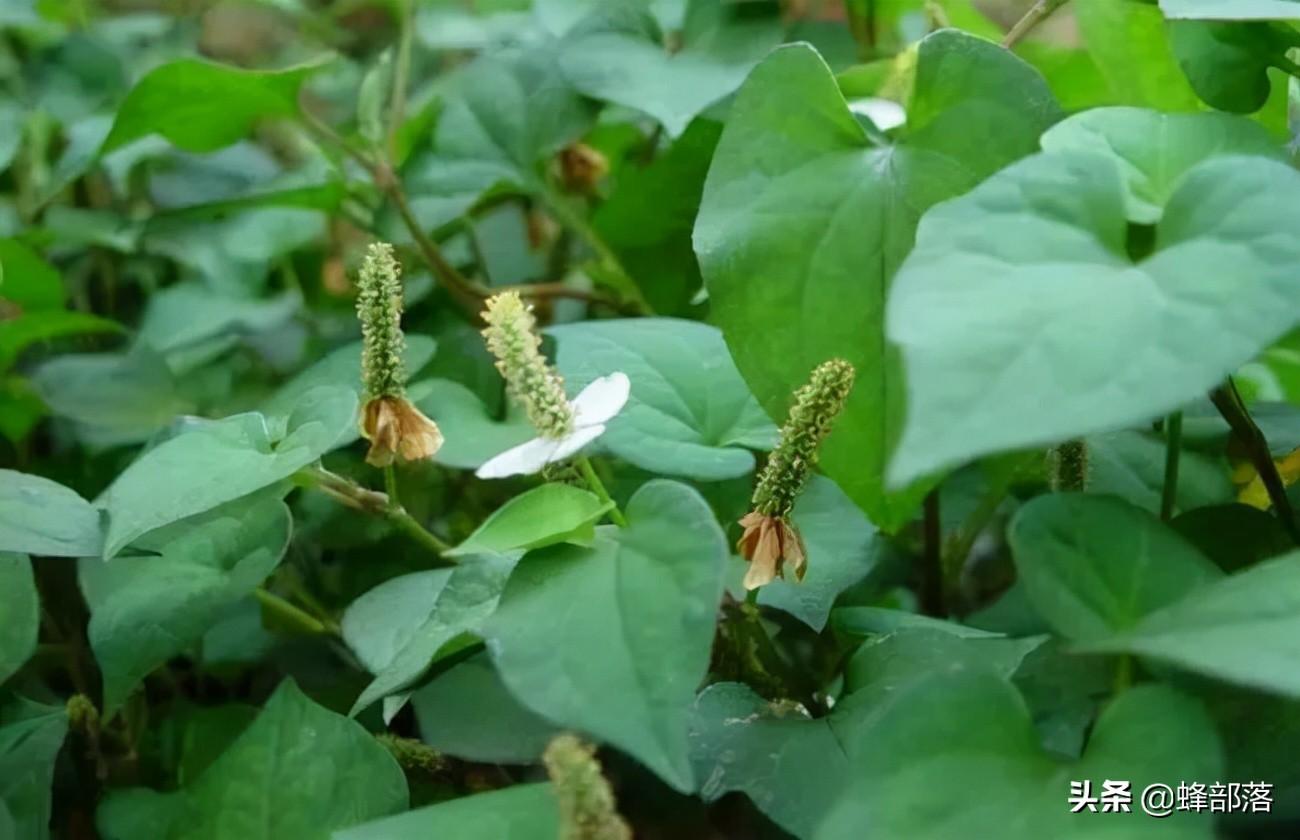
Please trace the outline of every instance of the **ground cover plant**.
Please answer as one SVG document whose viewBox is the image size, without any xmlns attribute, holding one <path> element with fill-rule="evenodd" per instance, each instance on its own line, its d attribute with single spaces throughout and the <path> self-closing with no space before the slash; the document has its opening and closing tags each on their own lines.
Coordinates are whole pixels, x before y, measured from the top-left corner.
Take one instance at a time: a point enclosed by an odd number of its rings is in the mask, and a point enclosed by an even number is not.
<svg viewBox="0 0 1300 840">
<path fill-rule="evenodd" d="M 484 840 L 1296 837 L 1300 824 L 1300 227 L 1296 0 L 218 0 L 9 0 L 0 6 L 0 840 Z"/>
</svg>

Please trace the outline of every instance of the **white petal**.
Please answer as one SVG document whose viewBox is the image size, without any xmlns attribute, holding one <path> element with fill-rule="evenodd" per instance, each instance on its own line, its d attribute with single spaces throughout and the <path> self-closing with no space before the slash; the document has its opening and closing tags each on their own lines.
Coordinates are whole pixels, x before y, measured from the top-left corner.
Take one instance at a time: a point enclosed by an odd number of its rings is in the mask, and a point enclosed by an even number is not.
<svg viewBox="0 0 1300 840">
<path fill-rule="evenodd" d="M 906 120 L 906 113 L 903 107 L 897 103 L 886 99 L 870 97 L 853 100 L 849 104 L 850 111 L 867 117 L 878 128 L 882 131 L 887 131 L 903 124 Z"/>
<path fill-rule="evenodd" d="M 550 463 L 562 461 L 575 454 L 588 444 L 605 432 L 606 426 L 602 424 L 584 426 L 577 429 L 567 437 L 559 441 L 559 446 L 549 459 Z"/>
<path fill-rule="evenodd" d="M 563 442 L 538 437 L 505 451 L 488 460 L 475 473 L 477 477 L 485 479 L 502 478 L 518 475 L 534 474 L 540 471 L 549 463 L 556 460 L 553 456 L 556 450 Z"/>
<path fill-rule="evenodd" d="M 620 412 L 625 405 L 630 395 L 630 381 L 623 372 L 616 372 L 607 376 L 598 378 L 589 383 L 572 401 L 575 412 L 575 423 L 579 428 L 608 422 Z"/>
</svg>

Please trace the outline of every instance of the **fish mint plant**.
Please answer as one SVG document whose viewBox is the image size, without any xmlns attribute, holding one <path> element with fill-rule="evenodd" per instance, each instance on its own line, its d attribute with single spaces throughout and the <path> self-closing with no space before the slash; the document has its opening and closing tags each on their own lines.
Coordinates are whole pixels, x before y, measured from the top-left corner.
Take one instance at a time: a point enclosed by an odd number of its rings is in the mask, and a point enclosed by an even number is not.
<svg viewBox="0 0 1300 840">
<path fill-rule="evenodd" d="M 0 840 L 950 840 L 1250 840 L 1300 834 L 1300 272 L 1300 194 L 1295 123 L 1300 7 L 1294 0 L 469 0 L 206 4 L 200 17 L 151 1 L 0 3 Z"/>
</svg>

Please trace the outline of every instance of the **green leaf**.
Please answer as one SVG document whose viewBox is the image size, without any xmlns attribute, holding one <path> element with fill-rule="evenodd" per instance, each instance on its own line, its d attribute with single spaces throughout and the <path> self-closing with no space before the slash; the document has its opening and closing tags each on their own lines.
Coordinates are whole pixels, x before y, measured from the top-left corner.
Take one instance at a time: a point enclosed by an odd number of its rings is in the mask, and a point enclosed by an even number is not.
<svg viewBox="0 0 1300 840">
<path fill-rule="evenodd" d="M 695 120 L 680 138 L 646 166 L 621 168 L 612 192 L 593 213 L 592 224 L 633 278 L 653 310 L 666 315 L 682 314 L 702 283 L 691 237 L 708 169 L 723 128 L 719 123 L 703 118 Z"/>
<path fill-rule="evenodd" d="M 296 115 L 299 90 L 308 77 L 326 62 L 321 60 L 280 71 L 253 71 L 192 59 L 180 59 L 155 68 L 140 80 L 119 107 L 112 128 L 100 149 L 101 156 L 146 135 L 160 134 L 177 146 L 190 152 L 210 152 L 229 145 L 245 137 L 258 119 Z"/>
<path fill-rule="evenodd" d="M 72 490 L 42 477 L 0 469 L 0 552 L 14 552 L 42 556 L 73 557 L 98 556 L 102 546 L 99 512 Z"/>
<path fill-rule="evenodd" d="M 260 411 L 269 418 L 288 418 L 301 398 L 314 388 L 331 386 L 336 387 L 343 386 L 352 388 L 360 400 L 362 393 L 361 366 L 362 343 L 358 341 L 336 349 L 280 387 L 273 395 L 262 404 Z M 403 361 L 408 376 L 417 373 L 434 357 L 438 345 L 431 337 L 417 334 L 407 334 Z"/>
<path fill-rule="evenodd" d="M 755 69 L 737 97 L 710 171 L 695 231 L 695 247 L 710 295 L 712 319 L 721 326 L 736 364 L 770 417 L 784 419 L 792 392 L 805 383 L 812 368 L 830 358 L 841 357 L 856 365 L 859 380 L 821 453 L 820 466 L 881 528 L 892 532 L 909 519 L 924 493 L 924 486 L 891 495 L 884 490 L 884 464 L 902 423 L 904 388 L 898 358 L 885 342 L 883 302 L 895 271 L 911 248 L 917 222 L 925 208 L 961 193 L 1010 162 L 1035 150 L 1040 133 L 1059 117 L 1049 90 L 1034 70 L 997 45 L 954 31 L 938 31 L 921 42 L 907 125 L 894 145 L 877 145 L 852 115 L 828 66 L 807 45 L 779 48 Z"/>
<path fill-rule="evenodd" d="M 877 531 L 863 515 L 860 509 L 830 480 L 815 474 L 796 503 L 792 517 L 804 540 L 808 562 L 807 573 L 803 581 L 777 579 L 759 590 L 759 603 L 781 609 L 797 617 L 815 631 L 821 631 L 839 594 L 871 573 L 887 548 Z"/>
<path fill-rule="evenodd" d="M 58 272 L 27 246 L 14 239 L 0 239 L 0 297 L 19 306 L 25 311 L 62 309 L 65 295 L 62 279 Z"/>
<path fill-rule="evenodd" d="M 145 345 L 137 345 L 129 353 L 66 354 L 47 361 L 35 369 L 30 382 L 54 415 L 73 421 L 79 437 L 91 444 L 110 446 L 143 442 L 177 416 L 194 410 L 194 403 L 179 392 L 179 384 L 164 359 Z"/>
<path fill-rule="evenodd" d="M 708 686 L 696 700 L 691 731 L 691 752 L 701 798 L 710 803 L 735 790 L 746 794 L 759 810 L 796 837 L 809 837 L 836 798 L 850 767 L 843 742 L 858 721 L 837 710 L 828 717 L 814 720 L 793 708 L 767 702 L 743 684 L 722 682 Z"/>
<path fill-rule="evenodd" d="M 466 633 L 479 632 L 484 621 L 492 615 L 519 554 L 467 556 L 454 568 L 419 572 L 394 578 L 367 592 L 351 604 L 341 620 L 342 637 L 365 666 L 376 676 L 352 705 L 353 716 L 378 700 L 401 691 L 419 678 L 438 657 L 440 651 Z"/>
<path fill-rule="evenodd" d="M 1170 19 L 1191 19 L 1258 20 L 1300 18 L 1300 3 L 1295 0 L 1160 0 L 1160 9 Z"/>
<path fill-rule="evenodd" d="M 354 722 L 312 702 L 291 680 L 283 681 L 256 719 L 220 757 L 190 784 L 176 792 L 165 794 L 139 788 L 113 791 L 100 806 L 96 825 L 107 840 L 136 840 L 145 836 L 164 840 L 329 840 L 332 832 L 408 808 L 407 781 L 395 760 L 368 732 Z"/>
<path fill-rule="evenodd" d="M 1117 496 L 1134 505 L 1155 513 L 1160 512 L 1165 471 L 1166 445 L 1160 437 L 1131 430 L 1086 438 L 1088 465 L 1087 489 L 1092 494 Z M 1209 505 L 1233 501 L 1235 493 L 1226 459 L 1184 449 L 1179 456 L 1179 479 L 1176 496 L 1176 509 L 1185 511 Z"/>
<path fill-rule="evenodd" d="M 881 702 L 926 672 L 940 672 L 958 667 L 990 670 L 1009 680 L 1014 675 L 1027 655 L 1042 645 L 1047 637 L 1040 636 L 1018 639 L 958 635 L 945 630 L 917 627 L 902 629 L 862 644 L 853 655 L 844 668 L 845 691 L 861 702 Z M 873 700 L 865 701 L 857 696 L 863 693 L 870 695 Z"/>
<path fill-rule="evenodd" d="M 1088 152 L 1037 155 L 1000 172 L 967 195 L 930 212 L 920 227 L 917 245 L 897 278 L 889 304 L 889 336 L 901 346 L 909 387 L 907 424 L 889 469 L 898 484 L 982 454 L 1032 446 L 1144 423 L 1202 395 L 1300 321 L 1300 298 L 1293 294 L 1292 264 L 1300 258 L 1300 233 L 1288 220 L 1300 212 L 1300 173 L 1279 162 L 1259 157 L 1221 157 L 1196 165 L 1181 179 L 1154 231 L 1154 253 L 1136 264 L 1129 258 L 1122 179 L 1112 159 Z"/>
<path fill-rule="evenodd" d="M 1181 780 L 1213 782 L 1221 771 L 1220 749 L 1211 721 L 1199 703 L 1162 686 L 1144 686 L 1124 692 L 1107 709 L 1094 728 L 1082 761 L 1062 766 L 1044 752 L 1018 692 L 993 674 L 960 670 L 923 679 L 902 692 L 860 733 L 858 743 L 850 748 L 853 766 L 848 784 L 814 836 L 819 840 L 861 839 L 864 824 L 881 836 L 928 840 L 958 836 L 1035 840 L 1045 837 L 1091 840 L 1102 835 L 1137 840 L 1148 838 L 1213 838 L 1213 822 L 1200 814 L 1175 812 L 1167 819 L 1153 819 L 1144 813 L 1136 800 L 1147 785 Z M 1103 815 L 1069 813 L 1070 781 L 1087 779 L 1095 796 L 1107 778 L 1130 781 L 1134 799 L 1132 813 Z"/>
<path fill-rule="evenodd" d="M 1285 553 L 1295 545 L 1277 518 L 1269 513 L 1244 504 L 1223 504 L 1193 509 L 1174 518 L 1170 525 L 1225 571 L 1232 572 Z"/>
<path fill-rule="evenodd" d="M 543 783 L 522 785 L 455 799 L 366 824 L 334 834 L 332 840 L 429 840 L 433 838 L 454 838 L 458 840 L 559 840 L 560 815 L 550 784 Z"/>
<path fill-rule="evenodd" d="M 4 683 L 26 663 L 36 648 L 40 622 L 40 604 L 30 559 L 22 554 L 0 553 L 0 686 Z"/>
<path fill-rule="evenodd" d="M 1220 679 L 1294 697 L 1300 697 L 1300 654 L 1293 643 L 1300 631 L 1300 553 L 1292 552 L 1193 591 L 1186 597 L 1146 616 L 1138 625 L 1120 628 L 1106 638 L 1095 638 L 1083 649 L 1096 652 L 1126 652 L 1161 660 Z"/>
<path fill-rule="evenodd" d="M 150 450 L 124 470 L 96 502 L 109 516 L 103 556 L 110 560 L 135 539 L 165 525 L 211 509 L 286 479 L 330 450 L 344 433 L 356 425 L 357 400 L 351 388 L 316 388 L 304 396 L 289 419 L 285 436 L 273 440 L 266 417 L 252 412 L 216 421 L 200 421 Z"/>
<path fill-rule="evenodd" d="M 856 635 L 886 634 L 905 629 L 927 629 L 939 631 L 966 638 L 1001 638 L 1001 633 L 991 632 L 953 622 L 899 610 L 876 607 L 842 607 L 834 610 L 831 617 L 831 623 L 839 631 Z"/>
<path fill-rule="evenodd" d="M 1049 152 L 1079 151 L 1100 153 L 1113 159 L 1118 166 L 1123 185 L 1127 217 L 1140 225 L 1156 223 L 1184 176 L 1199 163 L 1212 157 L 1237 154 L 1265 156 L 1283 160 L 1282 150 L 1263 127 L 1247 119 L 1218 113 L 1170 114 L 1142 108 L 1115 107 L 1093 109 L 1070 117 L 1048 130 L 1041 139 L 1042 148 Z"/>
<path fill-rule="evenodd" d="M 503 680 L 521 702 L 557 725 L 587 732 L 629 753 L 674 787 L 687 792 L 695 785 L 688 758 L 687 727 L 694 691 L 707 671 L 727 549 L 724 537 L 705 501 L 694 490 L 673 482 L 658 480 L 643 485 L 626 505 L 627 528 L 601 527 L 594 548 L 560 545 L 529 554 L 517 567 L 484 634 Z"/>
<path fill-rule="evenodd" d="M 271 331 L 285 324 L 302 306 L 301 295 L 294 291 L 287 291 L 268 299 L 238 298 L 215 292 L 202 283 L 195 281 L 175 285 L 150 296 L 140 327 L 139 338 L 157 352 L 165 354 L 181 350 L 220 337 Z"/>
<path fill-rule="evenodd" d="M 505 417 L 499 420 L 490 416 L 485 406 L 476 394 L 462 384 L 448 380 L 436 379 L 418 383 L 410 387 L 410 396 L 415 405 L 438 424 L 445 437 L 444 445 L 435 457 L 438 463 L 461 469 L 475 469 L 496 455 L 536 437 L 536 432 L 522 410 L 512 401 L 507 405 Z"/>
<path fill-rule="evenodd" d="M 560 65 L 571 84 L 587 96 L 640 110 L 661 123 L 670 137 L 678 137 L 696 115 L 735 90 L 755 64 L 782 40 L 782 27 L 777 14 L 760 14 L 755 8 L 706 0 L 688 0 L 680 40 L 669 49 L 659 25 L 644 4 L 632 0 L 600 4 L 592 14 L 578 23 L 561 42 Z"/>
<path fill-rule="evenodd" d="M 535 763 L 557 731 L 555 727 L 520 704 L 509 691 L 486 655 L 479 655 L 454 666 L 411 695 L 410 700 L 418 722 L 421 739 L 440 752 L 466 760 L 496 764 L 520 764 Z"/>
<path fill-rule="evenodd" d="M 1201 99 L 1214 108 L 1234 113 L 1255 113 L 1268 102 L 1273 87 L 1268 72 L 1271 66 L 1286 61 L 1287 51 L 1296 44 L 1295 31 L 1265 23 L 1227 23 L 1186 20 L 1169 21 L 1168 28 L 1171 46 L 1191 85 Z M 1294 11 L 1300 16 L 1300 5 Z"/>
<path fill-rule="evenodd" d="M 448 83 L 447 95 L 434 132 L 431 151 L 411 162 L 404 173 L 415 213 L 426 227 L 436 227 L 457 218 L 488 191 L 498 186 L 538 194 L 546 192 L 541 163 L 587 131 L 593 110 L 561 77 L 553 46 L 541 45 L 526 49 L 504 49 L 479 58 Z"/>
<path fill-rule="evenodd" d="M 10 367 L 22 351 L 34 344 L 68 336 L 92 333 L 122 332 L 123 328 L 114 321 L 85 313 L 59 310 L 28 312 L 15 319 L 0 321 L 0 370 Z"/>
<path fill-rule="evenodd" d="M 106 718 L 114 714 L 144 677 L 173 657 L 185 653 L 238 602 L 252 593 L 276 568 L 288 545 L 293 522 L 287 509 L 277 498 L 258 493 L 252 499 L 238 501 L 191 521 L 182 522 L 135 542 L 137 548 L 157 554 L 115 558 L 110 564 L 93 557 L 82 560 L 79 567 L 80 584 L 91 612 L 88 639 L 103 676 L 103 713 Z"/>
<path fill-rule="evenodd" d="M 1144 616 L 1221 577 L 1217 568 L 1179 535 L 1154 516 L 1113 497 L 1062 493 L 1039 496 L 1018 510 L 1009 527 L 1008 534 L 1020 580 L 1034 608 L 1060 634 L 1077 642 L 1095 641 L 1136 626 Z"/>
<path fill-rule="evenodd" d="M 1148 107 L 1169 111 L 1196 111 L 1199 106 L 1198 100 L 1173 55 L 1167 39 L 1163 17 L 1154 4 L 1145 4 L 1131 0 L 1087 0 L 1074 5 L 1073 12 L 1085 44 L 1097 68 L 1110 85 L 1112 103 Z"/>
<path fill-rule="evenodd" d="M 594 526 L 612 506 L 612 502 L 604 503 L 591 492 L 569 485 L 547 483 L 532 489 L 512 499 L 495 511 L 466 539 L 445 556 L 460 556 L 479 553 L 502 553 L 518 550 L 529 550 L 563 542 L 590 545 L 594 535 Z"/>
<path fill-rule="evenodd" d="M 735 369 L 718 329 L 697 322 L 664 318 L 591 321 L 549 328 L 548 333 L 557 340 L 557 365 L 572 396 L 597 377 L 623 371 L 631 381 L 631 398 L 600 439 L 601 445 L 624 460 L 655 473 L 711 481 L 741 476 L 754 469 L 754 457 L 747 449 L 769 449 L 775 443 L 776 429 L 767 419 Z"/>
<path fill-rule="evenodd" d="M 47 706 L 16 697 L 0 705 L 0 816 L 6 812 L 13 827 L 12 840 L 49 840 L 52 811 L 52 791 L 56 759 L 66 737 L 68 725 L 65 709 L 57 706 Z M 0 818 L 0 828 L 4 828 L 4 821 Z"/>
</svg>

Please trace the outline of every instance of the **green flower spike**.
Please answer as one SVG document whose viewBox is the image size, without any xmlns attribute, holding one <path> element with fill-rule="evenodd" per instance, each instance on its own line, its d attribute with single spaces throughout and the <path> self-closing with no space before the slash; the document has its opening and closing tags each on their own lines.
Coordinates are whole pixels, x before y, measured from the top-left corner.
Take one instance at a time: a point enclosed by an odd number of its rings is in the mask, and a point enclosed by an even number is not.
<svg viewBox="0 0 1300 840">
<path fill-rule="evenodd" d="M 437 425 L 406 399 L 404 386 L 405 376 L 403 357 L 405 342 L 400 323 L 403 305 L 400 269 L 390 244 L 374 243 L 369 248 L 361 271 L 358 285 L 357 312 L 362 327 L 363 343 L 361 371 L 365 400 L 361 414 L 361 433 L 371 444 L 366 460 L 374 466 L 389 466 L 396 458 L 408 463 L 432 457 L 442 445 L 443 437 Z"/>
<path fill-rule="evenodd" d="M 787 564 L 792 567 L 797 580 L 802 580 L 806 570 L 806 553 L 801 536 L 789 519 L 796 500 L 806 484 L 820 445 L 828 434 L 835 419 L 842 410 L 853 385 L 856 373 L 854 367 L 844 360 L 831 359 L 814 370 L 808 383 L 797 391 L 778 444 L 760 476 L 752 501 L 752 510 L 738 522 L 745 528 L 737 548 L 750 565 L 743 583 L 746 589 L 753 590 L 781 577 Z"/>
<path fill-rule="evenodd" d="M 561 816 L 560 840 L 631 840 L 632 835 L 630 828 L 617 812 L 613 793 L 594 755 L 594 749 L 569 734 L 561 734 L 551 741 L 544 753 L 543 762 L 553 785 Z"/>
<path fill-rule="evenodd" d="M 531 423 L 543 437 L 558 440 L 571 433 L 574 427 L 574 412 L 566 396 L 562 378 L 549 365 L 540 351 L 541 339 L 536 330 L 536 323 L 530 307 L 514 292 L 505 292 L 489 299 L 483 317 L 488 326 L 483 331 L 488 349 L 497 359 L 496 366 L 506 381 L 509 394 L 524 407 Z"/>
</svg>

